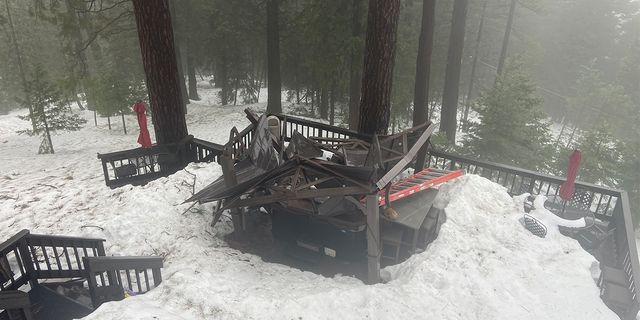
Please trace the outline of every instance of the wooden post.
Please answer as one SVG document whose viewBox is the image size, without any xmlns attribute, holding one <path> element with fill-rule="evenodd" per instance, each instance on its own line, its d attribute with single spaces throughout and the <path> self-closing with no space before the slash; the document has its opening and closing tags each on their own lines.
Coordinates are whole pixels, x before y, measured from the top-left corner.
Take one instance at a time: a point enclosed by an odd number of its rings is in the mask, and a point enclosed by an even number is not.
<svg viewBox="0 0 640 320">
<path fill-rule="evenodd" d="M 366 200 L 367 208 L 366 206 L 367 224 L 367 244 L 368 276 L 369 284 L 377 284 L 380 280 L 380 267 L 381 245 L 379 223 L 380 219 L 379 215 L 378 198 L 377 192 L 366 196 Z"/>
</svg>

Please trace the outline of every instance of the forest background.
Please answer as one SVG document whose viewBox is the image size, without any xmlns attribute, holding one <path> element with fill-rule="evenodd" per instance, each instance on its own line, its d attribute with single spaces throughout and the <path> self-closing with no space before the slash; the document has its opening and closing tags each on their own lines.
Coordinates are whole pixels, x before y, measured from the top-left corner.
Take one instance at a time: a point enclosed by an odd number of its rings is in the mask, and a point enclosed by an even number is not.
<svg viewBox="0 0 640 320">
<path fill-rule="evenodd" d="M 457 138 L 453 140 L 440 133 L 432 139 L 436 147 L 445 151 L 561 176 L 565 175 L 569 155 L 574 148 L 584 151 L 578 180 L 629 191 L 636 227 L 640 220 L 640 0 L 469 0 L 467 6 L 458 102 L 455 107 Z M 43 105 L 57 105 L 59 114 L 72 107 L 87 108 L 108 119 L 132 113 L 133 103 L 138 100 L 146 101 L 145 78 L 133 9 L 130 1 L 33 0 L 29 1 L 4 0 L 0 10 L 0 114 L 15 108 L 36 108 Z M 363 62 L 368 2 L 363 0 L 277 0 L 282 98 L 296 105 L 296 114 L 325 119 L 332 124 L 348 127 L 349 105 L 360 79 Z M 248 104 L 257 102 L 260 89 L 267 81 L 267 3 L 275 0 L 176 0 L 170 2 L 180 72 L 184 79 L 183 100 L 198 100 L 197 80 L 212 79 L 210 85 L 218 88 L 222 105 Z M 423 1 L 401 0 L 391 102 L 389 132 L 397 132 L 412 125 L 417 56 Z M 436 0 L 429 86 L 429 120 L 440 122 L 454 0 Z M 67 117 L 57 129 L 72 130 L 82 124 Z M 552 123 L 561 124 L 560 132 L 552 135 L 549 128 Z M 39 135 L 42 131 L 35 122 L 30 134 Z M 505 68 L 498 73 L 501 57 L 505 57 Z"/>
</svg>

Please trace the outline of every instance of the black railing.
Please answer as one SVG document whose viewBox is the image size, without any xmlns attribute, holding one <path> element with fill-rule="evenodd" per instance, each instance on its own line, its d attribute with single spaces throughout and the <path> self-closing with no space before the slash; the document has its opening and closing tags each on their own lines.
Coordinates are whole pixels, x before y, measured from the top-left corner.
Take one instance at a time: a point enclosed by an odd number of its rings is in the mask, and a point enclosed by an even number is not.
<svg viewBox="0 0 640 320">
<path fill-rule="evenodd" d="M 162 281 L 160 269 L 163 267 L 163 257 L 158 257 L 145 256 L 141 257 L 85 257 L 83 260 L 86 271 L 92 303 L 94 308 L 99 307 L 103 302 L 123 299 L 125 290 L 131 295 L 135 295 L 145 293 L 158 286 Z"/>
<path fill-rule="evenodd" d="M 38 284 L 38 279 L 65 278 L 79 278 L 84 277 L 81 261 L 83 257 L 105 256 L 103 239 L 81 238 L 75 237 L 50 236 L 30 234 L 29 230 L 22 230 L 2 244 L 0 248 L 0 290 L 17 290 L 23 285 L 29 284 L 33 287 Z"/>
<path fill-rule="evenodd" d="M 163 265 L 163 257 L 148 256 L 136 257 L 106 257 L 103 243 L 103 239 L 29 234 L 29 230 L 23 230 L 18 233 L 0 245 L 0 290 L 3 294 L 3 299 L 16 298 L 13 294 L 19 290 L 24 290 L 23 286 L 29 285 L 31 290 L 40 284 L 38 280 L 51 279 L 87 279 L 93 305 L 96 309 L 102 302 L 122 299 L 126 290 L 132 294 L 139 294 L 144 293 L 158 286 L 162 280 L 160 269 Z M 0 318 L 4 318 L 1 311 Z"/>
<path fill-rule="evenodd" d="M 163 145 L 154 145 L 150 150 L 142 147 L 117 152 L 98 154 L 98 157 L 101 161 L 106 185 L 113 188 L 129 184 L 142 184 L 161 177 L 165 177 L 183 168 L 190 162 L 204 162 L 217 161 L 218 157 L 222 152 L 224 146 L 191 137 L 190 136 L 182 141 L 175 143 Z"/>
<path fill-rule="evenodd" d="M 218 162 L 218 157 L 222 154 L 223 146 L 218 144 L 213 143 L 199 139 L 195 138 L 187 142 L 186 146 L 187 156 L 188 161 L 197 163 L 202 162 L 211 162 L 213 161 Z"/>
<path fill-rule="evenodd" d="M 285 135 L 286 133 L 285 139 L 288 141 L 291 137 L 295 129 L 297 131 L 305 137 L 320 137 L 340 139 L 360 139 L 369 142 L 373 139 L 371 135 L 359 133 L 354 131 L 325 124 L 285 115 L 279 114 L 277 116 L 281 120 L 281 124 L 286 126 Z M 286 124 L 285 124 L 285 117 L 286 119 Z"/>
<path fill-rule="evenodd" d="M 464 170 L 468 173 L 477 174 L 504 186 L 511 195 L 526 193 L 537 195 L 553 196 L 558 195 L 560 187 L 564 182 L 565 178 L 540 173 L 515 167 L 479 160 L 472 159 L 433 150 L 429 150 L 429 157 L 427 161 L 427 166 L 436 166 L 451 170 Z M 592 199 L 590 211 L 594 213 L 596 217 L 604 221 L 610 220 L 621 191 L 614 189 L 583 182 L 575 181 L 576 188 L 580 187 L 589 191 L 592 195 Z"/>
</svg>

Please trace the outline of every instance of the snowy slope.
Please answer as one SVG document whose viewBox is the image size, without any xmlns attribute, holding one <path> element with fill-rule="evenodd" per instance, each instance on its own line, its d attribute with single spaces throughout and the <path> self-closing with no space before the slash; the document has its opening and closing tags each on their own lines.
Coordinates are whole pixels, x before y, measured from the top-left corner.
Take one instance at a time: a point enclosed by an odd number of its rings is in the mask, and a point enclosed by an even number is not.
<svg viewBox="0 0 640 320">
<path fill-rule="evenodd" d="M 502 187 L 478 176 L 468 175 L 441 185 L 437 201 L 446 208 L 447 218 L 439 237 L 425 252 L 415 255 L 402 264 L 381 270 L 385 284 L 366 285 L 354 278 L 342 276 L 327 278 L 281 265 L 262 262 L 261 258 L 231 249 L 220 239 L 232 229 L 228 215 L 214 228 L 210 227 L 211 207 L 201 206 L 188 211 L 189 204 L 181 204 L 192 193 L 194 181 L 196 192 L 222 174 L 218 164 L 193 164 L 173 175 L 138 187 L 128 186 L 112 190 L 105 186 L 100 162 L 95 154 L 137 147 L 137 125 L 134 117 L 127 117 L 128 136 L 122 133 L 120 119 L 112 119 L 114 130 L 107 130 L 106 119 L 98 118 L 99 126 L 94 126 L 92 112 L 77 111 L 89 121 L 80 132 L 60 133 L 53 136 L 55 155 L 36 155 L 39 139 L 13 134 L 29 124 L 14 117 L 21 111 L 0 117 L 0 242 L 23 229 L 36 233 L 106 238 L 106 252 L 115 255 L 164 255 L 163 284 L 146 294 L 103 305 L 86 319 L 471 319 L 619 319 L 602 302 L 593 279 L 598 267 L 594 258 L 582 250 L 576 241 L 561 235 L 551 226 L 547 238 L 538 238 L 524 229 L 518 220 L 524 215 L 520 198 L 511 198 Z M 201 139 L 223 143 L 233 125 L 242 130 L 248 123 L 243 112 L 244 106 L 213 106 L 191 103 L 187 117 L 189 133 Z M 541 209 L 531 213 L 545 220 L 551 213 Z M 216 101 L 210 92 L 202 101 Z M 264 103 L 251 107 L 264 111 Z"/>
</svg>

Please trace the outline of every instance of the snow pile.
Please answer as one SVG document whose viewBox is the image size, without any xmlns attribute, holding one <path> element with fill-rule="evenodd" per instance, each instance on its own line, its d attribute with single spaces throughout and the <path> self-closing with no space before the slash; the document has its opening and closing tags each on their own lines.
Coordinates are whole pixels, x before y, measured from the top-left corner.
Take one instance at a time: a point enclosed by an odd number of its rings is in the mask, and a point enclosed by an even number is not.
<svg viewBox="0 0 640 320">
<path fill-rule="evenodd" d="M 29 229 L 34 233 L 106 238 L 106 252 L 113 255 L 164 255 L 163 284 L 146 294 L 104 304 L 87 319 L 456 319 L 619 319 L 602 303 L 591 272 L 598 269 L 596 261 L 573 240 L 551 230 L 545 239 L 538 238 L 524 229 L 519 221 L 524 214 L 521 197 L 511 198 L 502 187 L 478 176 L 467 175 L 441 185 L 437 202 L 445 208 L 447 219 L 438 238 L 424 252 L 415 255 L 405 262 L 382 270 L 384 284 L 366 285 L 354 278 L 342 276 L 330 278 L 276 264 L 265 263 L 258 257 L 231 249 L 220 239 L 232 230 L 230 218 L 225 215 L 215 227 L 210 227 L 212 207 L 208 205 L 188 209 L 190 205 L 181 202 L 222 174 L 218 164 L 192 164 L 172 176 L 153 181 L 144 186 L 127 186 L 113 190 L 105 186 L 97 153 L 137 147 L 137 125 L 133 116 L 127 118 L 127 126 L 132 133 L 124 136 L 116 121 L 114 130 L 107 130 L 105 119 L 99 119 L 99 126 L 93 126 L 93 114 L 87 111 L 79 113 L 90 121 L 81 132 L 55 134 L 53 138 L 57 154 L 37 156 L 38 139 L 15 135 L 12 130 L 0 130 L 0 149 L 0 239 L 8 238 L 22 229 Z M 230 128 L 235 125 L 241 130 L 248 124 L 242 111 L 246 106 L 212 107 L 193 103 L 187 116 L 189 132 L 199 138 L 219 143 L 227 139 Z M 0 129 L 14 122 L 15 114 L 0 117 Z M 548 211 L 539 209 L 530 214 L 543 219 Z M 263 111 L 264 103 L 252 107 Z"/>
</svg>

